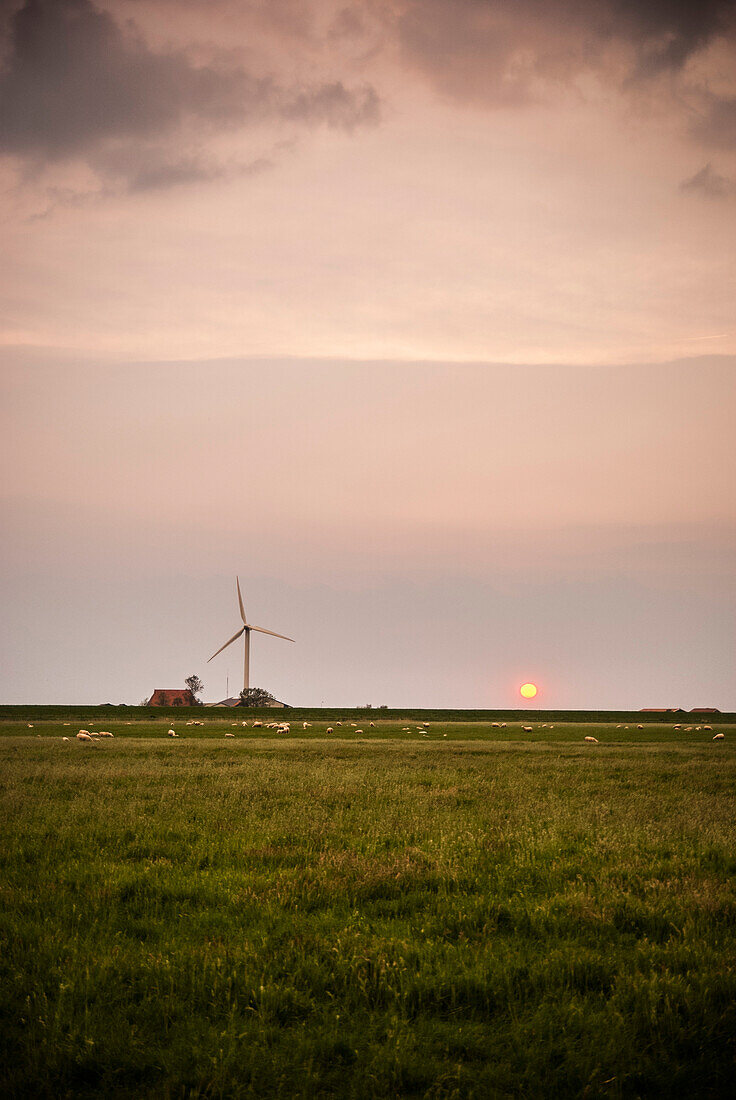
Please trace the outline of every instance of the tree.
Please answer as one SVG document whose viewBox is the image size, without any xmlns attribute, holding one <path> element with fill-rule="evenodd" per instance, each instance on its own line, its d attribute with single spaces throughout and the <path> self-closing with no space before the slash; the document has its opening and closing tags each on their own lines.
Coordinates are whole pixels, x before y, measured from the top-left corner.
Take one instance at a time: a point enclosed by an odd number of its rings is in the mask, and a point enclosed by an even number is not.
<svg viewBox="0 0 736 1100">
<path fill-rule="evenodd" d="M 250 688 L 240 692 L 241 706 L 254 707 L 265 706 L 274 701 L 274 697 L 267 691 L 261 688 Z"/>
<path fill-rule="evenodd" d="M 203 690 L 204 685 L 197 675 L 193 674 L 185 680 L 186 685 L 195 697 Z"/>
</svg>

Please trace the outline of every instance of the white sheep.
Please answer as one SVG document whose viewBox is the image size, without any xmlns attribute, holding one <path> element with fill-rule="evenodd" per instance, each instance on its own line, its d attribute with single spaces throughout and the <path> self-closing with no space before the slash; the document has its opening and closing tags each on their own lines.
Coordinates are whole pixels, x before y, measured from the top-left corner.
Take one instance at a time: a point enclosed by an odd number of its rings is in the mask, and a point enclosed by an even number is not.
<svg viewBox="0 0 736 1100">
<path fill-rule="evenodd" d="M 69 737 L 65 736 L 63 736 L 62 739 L 63 742 L 68 742 L 70 741 Z"/>
<path fill-rule="evenodd" d="M 338 726 L 342 726 L 342 722 L 341 721 L 337 721 L 336 724 Z"/>
<path fill-rule="evenodd" d="M 326 732 L 326 733 L 330 734 L 333 733 L 333 728 L 331 727 L 327 727 Z"/>
<path fill-rule="evenodd" d="M 363 734 L 363 730 L 361 729 L 355 729 L 356 735 L 359 734 Z"/>
<path fill-rule="evenodd" d="M 375 727 L 375 723 L 374 722 L 370 722 L 370 727 L 373 728 Z"/>
<path fill-rule="evenodd" d="M 77 740 L 87 742 L 91 742 L 92 738 L 88 732 L 80 730 L 76 736 Z"/>
<path fill-rule="evenodd" d="M 588 743 L 592 743 L 597 744 L 599 743 L 598 739 L 592 736 L 588 735 L 583 739 Z"/>
<path fill-rule="evenodd" d="M 77 736 L 84 734 L 84 735 L 89 736 L 89 731 L 84 729 L 80 729 L 78 734 Z"/>
<path fill-rule="evenodd" d="M 522 728 L 524 732 L 533 732 L 533 727 L 531 726 L 523 726 Z"/>
<path fill-rule="evenodd" d="M 99 737 L 109 738 L 113 738 L 113 733 L 109 731 L 100 731 Z"/>
<path fill-rule="evenodd" d="M 637 727 L 638 730 L 643 730 L 644 728 L 643 724 L 638 724 Z"/>
<path fill-rule="evenodd" d="M 718 732 L 713 736 L 712 740 L 715 741 L 724 740 L 725 736 L 723 732 Z"/>
<path fill-rule="evenodd" d="M 713 727 L 709 725 L 704 725 L 703 728 L 703 730 L 710 731 L 712 731 Z"/>
<path fill-rule="evenodd" d="M 234 734 L 230 732 L 226 732 L 224 736 L 226 737 L 224 738 L 234 738 L 235 736 Z"/>
<path fill-rule="evenodd" d="M 174 738 L 178 736 L 175 730 L 173 729 L 169 729 L 168 732 L 168 736 Z"/>
<path fill-rule="evenodd" d="M 255 720 L 253 723 L 253 728 L 261 728 L 263 723 L 259 720 Z"/>
<path fill-rule="evenodd" d="M 29 723 L 28 724 L 27 728 L 34 728 L 33 724 Z"/>
</svg>

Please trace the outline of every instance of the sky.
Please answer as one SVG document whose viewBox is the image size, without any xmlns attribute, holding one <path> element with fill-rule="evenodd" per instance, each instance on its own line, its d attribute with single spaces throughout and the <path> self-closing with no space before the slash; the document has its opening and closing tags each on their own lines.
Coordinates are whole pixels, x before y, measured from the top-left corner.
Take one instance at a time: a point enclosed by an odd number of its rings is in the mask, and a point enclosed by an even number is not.
<svg viewBox="0 0 736 1100">
<path fill-rule="evenodd" d="M 3 548 L 1 569 L 3 702 L 136 702 L 197 672 L 211 701 L 241 687 L 240 646 L 206 660 L 237 628 L 236 573 L 251 621 L 295 639 L 294 645 L 258 634 L 252 640 L 251 681 L 294 705 L 516 707 L 522 682 L 539 684 L 534 708 L 736 707 L 734 449 L 736 418 L 736 3 L 724 0 L 173 0 L 0 0 L 0 356 Z"/>
</svg>

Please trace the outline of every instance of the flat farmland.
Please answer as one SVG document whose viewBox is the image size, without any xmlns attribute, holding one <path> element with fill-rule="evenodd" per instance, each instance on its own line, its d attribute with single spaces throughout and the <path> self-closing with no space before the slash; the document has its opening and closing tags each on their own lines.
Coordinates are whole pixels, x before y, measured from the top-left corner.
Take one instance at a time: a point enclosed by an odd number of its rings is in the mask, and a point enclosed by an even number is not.
<svg viewBox="0 0 736 1100">
<path fill-rule="evenodd" d="M 81 723 L 63 717 L 6 719 L 0 732 L 0 1014 L 0 1093 L 25 1097 L 292 1097 L 733 1096 L 736 1003 L 736 730 L 719 722 L 726 740 L 714 743 L 710 730 L 673 731 L 671 723 L 545 723 L 530 719 L 504 728 L 490 722 L 432 722 L 424 733 L 413 720 L 315 721 L 304 731 L 292 717 L 291 737 L 243 726 L 230 715 L 187 728 L 191 712 L 174 722 L 181 737 L 168 739 L 169 718 L 97 716 L 84 728 L 111 729 L 116 736 L 92 745 L 72 741 Z"/>
</svg>

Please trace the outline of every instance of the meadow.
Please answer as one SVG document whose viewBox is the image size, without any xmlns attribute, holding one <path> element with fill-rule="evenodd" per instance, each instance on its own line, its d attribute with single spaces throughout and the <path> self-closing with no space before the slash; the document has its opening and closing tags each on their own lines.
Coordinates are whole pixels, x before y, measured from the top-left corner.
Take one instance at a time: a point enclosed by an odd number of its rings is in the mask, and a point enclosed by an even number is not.
<svg viewBox="0 0 736 1100">
<path fill-rule="evenodd" d="M 533 734 L 485 722 L 431 721 L 427 733 L 394 716 L 325 735 L 327 720 L 280 737 L 207 715 L 205 727 L 185 727 L 194 711 L 175 716 L 180 739 L 166 738 L 170 717 L 86 714 L 116 737 L 93 745 L 73 741 L 77 716 L 7 715 L 0 725 L 0 1095 L 12 1097 L 522 1097 L 716 1097 L 733 1095 L 736 1011 L 736 726 L 722 719 L 725 742 L 713 743 L 710 731 L 673 732 L 672 724 L 533 722 Z"/>
</svg>

